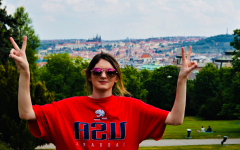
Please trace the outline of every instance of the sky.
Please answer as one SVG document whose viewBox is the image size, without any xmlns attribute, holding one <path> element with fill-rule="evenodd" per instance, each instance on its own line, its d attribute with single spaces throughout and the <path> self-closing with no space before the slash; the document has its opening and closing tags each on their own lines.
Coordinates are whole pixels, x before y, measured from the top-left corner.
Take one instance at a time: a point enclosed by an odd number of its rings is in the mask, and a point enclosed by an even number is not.
<svg viewBox="0 0 240 150">
<path fill-rule="evenodd" d="M 143 39 L 153 37 L 182 36 L 205 36 L 207 37 L 222 34 L 226 34 L 228 28 L 228 34 L 232 34 L 235 29 L 240 28 L 240 0 L 2 0 L 2 9 L 5 5 L 8 13 L 9 14 L 13 14 L 17 7 L 24 6 L 30 17 L 33 21 L 33 26 L 36 32 L 39 36 L 41 40 L 52 39 L 87 39 L 100 34 L 103 40 L 116 40 L 129 38 L 132 39 Z"/>
</svg>

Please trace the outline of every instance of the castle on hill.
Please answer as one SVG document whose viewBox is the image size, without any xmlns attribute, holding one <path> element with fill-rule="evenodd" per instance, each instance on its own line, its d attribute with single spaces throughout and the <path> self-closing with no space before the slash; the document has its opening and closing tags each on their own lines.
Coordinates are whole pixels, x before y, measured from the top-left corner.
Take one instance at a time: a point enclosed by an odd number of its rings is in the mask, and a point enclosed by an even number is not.
<svg viewBox="0 0 240 150">
<path fill-rule="evenodd" d="M 86 42 L 101 42 L 101 36 L 96 35 L 95 39 L 93 36 L 93 38 L 89 38 Z"/>
</svg>

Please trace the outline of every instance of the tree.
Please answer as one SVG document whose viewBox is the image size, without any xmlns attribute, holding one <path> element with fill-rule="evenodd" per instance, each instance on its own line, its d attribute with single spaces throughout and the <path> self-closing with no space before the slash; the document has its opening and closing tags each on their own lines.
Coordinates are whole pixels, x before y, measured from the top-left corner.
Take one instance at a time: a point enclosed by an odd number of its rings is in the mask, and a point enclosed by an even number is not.
<svg viewBox="0 0 240 150">
<path fill-rule="evenodd" d="M 146 69 L 144 69 L 140 71 L 141 81 L 142 82 L 144 82 L 150 79 L 151 79 L 151 75 L 152 75 L 151 71 Z"/>
<path fill-rule="evenodd" d="M 199 116 L 204 117 L 206 119 L 212 119 L 210 120 L 217 119 L 228 119 L 226 115 L 220 114 L 220 113 L 222 109 L 222 107 L 224 103 L 223 94 L 221 90 L 217 95 L 216 97 L 210 98 L 207 99 L 206 103 L 201 106 L 199 112 Z"/>
<path fill-rule="evenodd" d="M 171 111 L 173 105 L 175 100 L 176 94 L 177 81 L 178 79 L 179 71 L 178 67 L 170 65 L 168 66 L 162 67 L 158 69 L 155 69 L 152 73 L 151 79 L 145 82 L 144 81 L 144 86 L 148 92 L 147 97 L 147 102 L 152 105 L 159 108 Z"/>
<path fill-rule="evenodd" d="M 227 115 L 229 118 L 233 119 L 237 117 L 240 118 L 240 97 L 239 93 L 240 89 L 240 75 L 238 72 L 232 79 L 232 81 L 229 87 L 228 87 L 223 91 L 224 103 L 222 107 L 221 113 L 219 114 L 223 115 Z"/>
<path fill-rule="evenodd" d="M 210 63 L 200 70 L 200 71 L 196 76 L 196 80 L 193 93 L 193 97 L 196 101 L 196 103 L 200 106 L 203 104 L 205 104 L 208 98 L 213 98 L 217 96 L 221 89 L 220 88 L 220 79 L 219 70 L 211 64 Z"/>
<path fill-rule="evenodd" d="M 22 6 L 18 8 L 17 8 L 15 13 L 14 14 L 14 19 L 16 19 L 18 24 L 17 28 L 18 32 L 17 36 L 15 40 L 19 46 L 20 45 L 22 44 L 21 41 L 23 41 L 23 37 L 26 36 L 28 37 L 27 42 L 27 49 L 26 53 L 28 60 L 30 66 L 29 66 L 31 71 L 35 71 L 37 68 L 37 64 L 35 63 L 39 57 L 35 56 L 37 52 L 37 49 L 40 45 L 40 40 L 38 35 L 36 34 L 34 29 L 32 25 L 32 20 L 33 19 L 29 18 L 29 14 L 26 12 L 24 7 Z"/>
<path fill-rule="evenodd" d="M 8 60 L 9 56 L 9 53 L 12 47 L 12 46 L 9 40 L 9 37 L 11 37 L 15 38 L 17 33 L 18 33 L 17 28 L 17 22 L 15 17 L 14 19 L 11 15 L 7 15 L 6 6 L 4 9 L 0 8 L 0 64 L 6 64 Z M 0 7 L 2 4 L 1 0 L 0 0 Z"/>
<path fill-rule="evenodd" d="M 24 16 L 25 12 L 20 8 L 18 8 L 15 17 L 5 15 L 7 14 L 5 8 L 0 10 L 1 20 L 0 25 L 1 29 L 0 33 L 0 58 L 1 62 L 0 69 L 0 95 L 1 99 L 0 104 L 0 131 L 1 135 L 0 140 L 1 140 L 9 144 L 14 149 L 34 149 L 36 146 L 45 144 L 46 141 L 33 137 L 28 129 L 28 125 L 27 121 L 19 119 L 18 109 L 18 105 L 17 101 L 18 97 L 18 80 L 19 72 L 15 65 L 9 61 L 13 62 L 13 60 L 8 61 L 9 53 L 12 47 L 12 46 L 9 40 L 10 37 L 13 37 L 18 45 L 21 46 L 20 42 L 24 34 L 30 37 L 29 43 L 27 49 L 27 56 L 29 59 L 29 65 L 34 68 L 36 58 L 34 52 L 38 46 L 39 40 L 34 34 L 34 29 L 26 24 L 29 23 Z M 54 99 L 54 94 L 47 91 L 44 83 L 40 82 L 34 82 L 34 74 L 31 69 L 31 74 L 30 89 L 31 99 L 33 104 L 42 104 L 51 103 Z"/>
<path fill-rule="evenodd" d="M 196 116 L 198 113 L 199 105 L 198 105 L 193 97 L 193 92 L 194 94 L 193 89 L 194 91 L 195 81 L 197 80 L 191 80 L 191 79 L 187 81 L 187 86 L 186 101 L 186 105 L 185 114 L 188 116 Z"/>
<path fill-rule="evenodd" d="M 19 72 L 15 66 L 12 66 L 9 62 L 5 65 L 0 65 L 0 91 L 1 89 L 0 95 L 1 99 L 0 104 L 0 133 L 2 133 L 0 140 L 4 141 L 7 143 L 9 143 L 12 148 L 21 150 L 26 149 L 35 149 L 36 146 L 45 144 L 46 141 L 33 137 L 28 129 L 28 125 L 27 121 L 19 119 L 18 108 L 18 80 Z M 33 75 L 31 72 L 30 89 L 31 99 L 33 104 L 38 104 L 40 105 L 50 103 L 54 101 L 54 94 L 48 92 L 44 84 L 40 82 L 36 83 L 33 82 Z"/>
<path fill-rule="evenodd" d="M 239 60 L 240 56 L 240 29 L 236 29 L 235 31 L 234 29 L 234 34 L 235 38 L 234 36 L 234 41 L 230 42 L 230 45 L 234 47 L 235 49 L 234 53 L 233 53 L 235 56 L 234 55 L 232 63 L 233 67 L 233 71 L 234 73 L 236 72 L 240 72 L 240 58 Z"/>
<path fill-rule="evenodd" d="M 47 89 L 51 92 L 55 92 L 55 100 L 59 100 L 63 99 L 67 97 L 78 96 L 83 96 L 87 94 L 85 88 L 85 77 L 82 72 L 83 69 L 87 68 L 88 64 L 87 62 L 83 61 L 83 59 L 79 57 L 73 58 L 67 53 L 63 53 L 65 54 L 51 54 L 45 57 L 47 61 L 47 65 L 42 67 L 39 72 L 40 74 L 40 79 L 41 81 L 45 81 Z"/>
<path fill-rule="evenodd" d="M 139 99 L 140 99 L 145 102 L 147 102 L 146 95 L 147 97 L 147 90 L 142 88 L 143 82 L 141 82 L 140 74 L 137 69 L 131 66 L 126 66 L 126 67 L 122 69 L 123 76 L 125 84 L 127 91 L 131 93 L 132 97 Z"/>
<path fill-rule="evenodd" d="M 230 118 L 234 118 L 236 117 L 240 118 L 240 98 L 239 94 L 240 88 L 240 58 L 240 29 L 236 29 L 235 31 L 234 29 L 234 39 L 230 44 L 235 50 L 233 54 L 234 55 L 232 63 L 233 68 L 231 70 L 231 75 L 230 73 L 225 71 L 224 74 L 226 77 L 226 79 L 224 81 L 225 88 L 223 92 L 223 95 L 225 103 L 223 104 L 222 109 L 220 114 L 225 115 L 226 115 Z"/>
</svg>

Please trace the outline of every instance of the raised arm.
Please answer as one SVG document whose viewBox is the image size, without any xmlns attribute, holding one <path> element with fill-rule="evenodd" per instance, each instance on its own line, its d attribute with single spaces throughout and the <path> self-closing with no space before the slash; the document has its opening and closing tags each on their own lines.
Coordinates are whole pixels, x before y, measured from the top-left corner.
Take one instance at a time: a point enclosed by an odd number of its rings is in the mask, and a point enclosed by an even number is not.
<svg viewBox="0 0 240 150">
<path fill-rule="evenodd" d="M 27 60 L 26 53 L 25 53 L 27 42 L 27 38 L 25 35 L 23 42 L 22 48 L 20 49 L 13 39 L 14 38 L 10 37 L 10 40 L 14 48 L 14 49 L 11 50 L 10 53 L 9 57 L 13 58 L 20 72 L 19 82 L 18 101 L 18 105 L 19 115 L 21 119 L 29 120 L 33 120 L 36 119 L 35 113 L 32 107 L 32 104 L 30 94 L 30 77 L 29 64 Z"/>
<path fill-rule="evenodd" d="M 175 101 L 172 109 L 166 119 L 165 124 L 174 125 L 179 125 L 183 123 L 184 115 L 185 111 L 186 99 L 186 83 L 191 71 L 197 67 L 197 63 L 195 61 L 191 62 L 190 59 L 192 47 L 190 45 L 187 57 L 187 60 L 185 57 L 184 48 L 182 48 L 182 66 L 179 75 L 177 85 L 177 89 Z"/>
</svg>

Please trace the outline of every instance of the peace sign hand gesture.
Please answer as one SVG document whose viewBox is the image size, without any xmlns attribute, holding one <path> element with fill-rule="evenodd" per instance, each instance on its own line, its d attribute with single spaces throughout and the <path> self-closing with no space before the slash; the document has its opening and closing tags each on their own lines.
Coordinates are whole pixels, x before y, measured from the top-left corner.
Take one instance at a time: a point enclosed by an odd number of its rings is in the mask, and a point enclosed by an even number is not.
<svg viewBox="0 0 240 150">
<path fill-rule="evenodd" d="M 10 40 L 14 48 L 14 49 L 11 50 L 10 53 L 9 57 L 13 58 L 21 74 L 21 72 L 29 73 L 29 64 L 27 60 L 26 54 L 25 52 L 27 44 L 27 36 L 25 36 L 23 42 L 22 47 L 23 48 L 19 49 L 18 45 L 17 45 L 12 37 L 10 37 Z"/>
<path fill-rule="evenodd" d="M 187 80 L 192 70 L 194 70 L 197 66 L 197 62 L 193 61 L 191 63 L 190 59 L 192 48 L 192 46 L 190 46 L 189 49 L 187 56 L 187 60 L 185 57 L 185 54 L 183 46 L 182 49 L 182 65 L 179 75 L 179 79 Z"/>
</svg>

